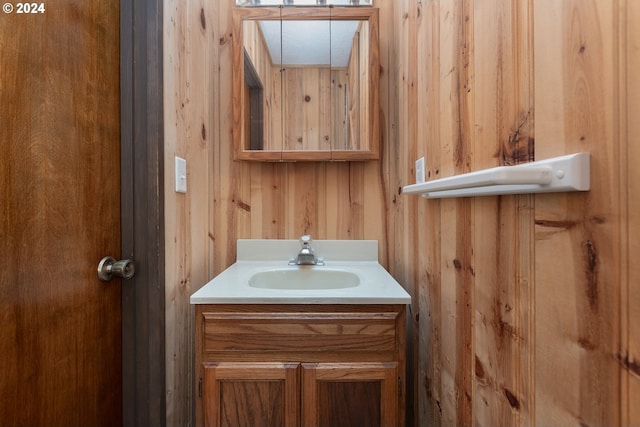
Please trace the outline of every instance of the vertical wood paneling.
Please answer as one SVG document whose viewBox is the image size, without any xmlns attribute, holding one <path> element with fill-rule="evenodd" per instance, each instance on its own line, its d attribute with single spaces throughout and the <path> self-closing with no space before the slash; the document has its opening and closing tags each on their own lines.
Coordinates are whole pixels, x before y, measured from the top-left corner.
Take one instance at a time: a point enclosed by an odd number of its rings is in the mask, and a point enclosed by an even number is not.
<svg viewBox="0 0 640 427">
<path fill-rule="evenodd" d="M 412 237 L 417 229 L 417 217 L 412 214 L 417 208 L 417 199 L 400 196 L 400 190 L 403 185 L 414 180 L 414 162 L 416 158 L 417 147 L 416 138 L 417 124 L 414 113 L 417 108 L 418 95 L 416 89 L 416 82 L 417 69 L 415 63 L 416 40 L 413 36 L 415 33 L 417 2 L 399 2 L 388 6 L 381 14 L 389 14 L 391 18 L 381 22 L 380 34 L 396 34 L 388 42 L 386 46 L 388 57 L 386 64 L 389 72 L 389 98 L 392 103 L 397 99 L 404 100 L 395 107 L 389 109 L 387 118 L 389 123 L 388 170 L 383 172 L 389 176 L 389 200 L 392 204 L 389 213 L 390 242 L 393 242 L 394 249 L 390 258 L 389 270 L 404 287 L 412 297 L 412 303 L 408 313 L 407 335 L 408 333 L 407 365 L 413 367 L 417 360 L 418 344 L 418 304 L 416 279 L 417 275 L 417 239 Z M 407 383 L 409 413 L 413 413 L 413 400 L 416 384 L 414 376 L 409 376 Z M 408 425 L 414 425 L 414 419 L 408 418 Z"/>
<path fill-rule="evenodd" d="M 218 190 L 215 184 L 216 174 L 215 166 L 218 158 L 215 148 L 220 137 L 222 126 L 221 102 L 219 97 L 221 82 L 220 76 L 222 71 L 219 65 L 221 44 L 220 25 L 221 15 L 225 12 L 226 8 L 221 8 L 217 1 L 208 7 L 211 36 L 206 45 L 212 57 L 211 67 L 208 71 L 210 78 L 208 88 L 203 90 L 209 93 L 211 108 L 210 118 L 211 128 L 209 132 L 211 136 L 208 149 L 208 166 L 206 174 L 202 174 L 200 179 L 206 179 L 209 184 L 207 196 L 208 200 L 207 230 L 208 254 L 208 264 L 207 273 L 210 278 L 214 276 L 215 270 L 215 250 L 216 244 L 213 232 L 215 224 L 214 220 L 217 203 L 216 195 Z"/>
<path fill-rule="evenodd" d="M 191 405 L 193 401 L 193 321 L 188 297 L 209 279 L 209 180 L 211 140 L 214 136 L 213 113 L 213 97 L 202 95 L 201 87 L 213 87 L 213 81 L 211 71 L 214 61 L 208 42 L 212 35 L 214 13 L 212 4 L 202 1 L 185 3 L 166 0 L 164 18 L 165 37 L 164 41 L 165 101 L 165 208 L 166 268 L 165 307 L 166 324 L 165 335 L 167 350 L 166 356 L 167 425 L 185 425 L 191 418 Z M 174 192 L 174 156 L 185 158 L 187 162 L 187 194 Z"/>
<path fill-rule="evenodd" d="M 197 5 L 165 0 L 168 53 L 165 108 L 168 112 L 166 169 L 168 284 L 169 323 L 167 360 L 175 371 L 167 405 L 172 420 L 182 421 L 186 382 L 177 378 L 186 362 L 180 361 L 186 311 L 187 287 L 202 285 L 194 281 L 219 273 L 234 261 L 237 238 L 294 238 L 309 232 L 317 239 L 374 239 L 380 242 L 380 261 L 414 297 L 409 313 L 409 375 L 416 404 L 407 425 L 478 425 L 639 424 L 640 413 L 634 404 L 640 392 L 638 326 L 639 274 L 630 262 L 638 252 L 639 208 L 633 194 L 640 177 L 632 165 L 640 156 L 632 137 L 640 132 L 632 113 L 640 108 L 633 70 L 638 69 L 640 42 L 635 23 L 640 17 L 640 7 L 630 0 L 519 0 L 512 2 L 489 0 L 373 1 L 380 10 L 380 61 L 381 160 L 361 163 L 255 163 L 233 162 L 231 86 L 231 16 L 234 0 Z M 432 201 L 400 195 L 399 188 L 414 181 L 414 161 L 425 154 L 428 179 L 494 166 L 533 160 L 534 137 L 536 159 L 578 151 L 591 151 L 593 188 L 588 194 L 520 196 Z M 173 152 L 187 156 L 191 188 L 186 197 L 172 192 Z M 206 30 L 202 29 L 200 8 L 204 10 Z M 617 25 L 622 16 L 628 25 Z"/>
<path fill-rule="evenodd" d="M 287 67 L 283 73 L 282 105 L 285 118 L 283 127 L 284 135 L 283 145 L 285 150 L 298 150 L 302 149 L 317 150 L 331 150 L 332 141 L 338 136 L 330 131 L 331 110 L 340 106 L 333 104 L 340 102 L 340 96 L 331 96 L 332 79 L 344 78 L 344 72 L 332 72 L 327 68 L 305 68 Z M 274 77 L 279 78 L 279 73 L 273 73 Z"/>
<path fill-rule="evenodd" d="M 181 370 L 174 362 L 188 363 L 190 354 L 176 338 L 180 335 L 176 330 L 176 323 L 183 327 L 188 324 L 190 316 L 180 313 L 180 308 L 188 303 L 188 297 L 184 295 L 180 297 L 178 284 L 185 273 L 185 262 L 191 256 L 187 246 L 191 238 L 186 233 L 188 225 L 184 219 L 185 203 L 178 203 L 173 191 L 168 198 L 165 193 L 165 203 L 172 209 L 165 209 L 165 236 L 173 236 L 172 244 L 166 244 L 165 253 L 168 266 L 165 270 L 165 317 L 174 321 L 167 322 L 165 330 L 167 354 L 181 348 L 185 356 L 179 360 L 169 360 L 165 354 L 167 376 L 166 385 L 168 397 L 166 411 L 167 420 L 175 422 L 185 415 L 187 406 L 178 404 L 185 401 L 186 393 L 193 388 L 188 387 L 189 374 L 182 370 L 181 374 L 185 375 L 183 384 L 176 383 L 176 374 Z M 173 164 L 175 154 L 186 158 L 186 146 L 178 147 L 177 138 L 187 133 L 183 108 L 181 108 L 188 96 L 185 92 L 185 85 L 180 83 L 187 81 L 184 68 L 186 61 L 184 50 L 178 48 L 177 43 L 186 43 L 184 36 L 186 18 L 180 5 L 176 3 L 169 3 L 164 5 L 164 32 L 166 39 L 164 43 L 163 71 L 166 76 L 177 76 L 170 83 L 165 79 L 165 99 L 164 103 L 165 125 L 165 144 L 164 165 Z M 174 169 L 165 167 L 165 182 L 172 182 Z M 185 224 L 180 228 L 178 224 Z"/>
<path fill-rule="evenodd" d="M 619 270 L 614 267 L 623 247 L 615 212 L 622 213 L 624 202 L 608 196 L 618 188 L 615 159 L 620 150 L 614 131 L 617 87 L 616 13 L 623 2 L 473 2 L 440 0 L 420 4 L 416 30 L 408 36 L 398 29 L 412 26 L 402 21 L 411 2 L 396 2 L 391 28 L 398 37 L 388 42 L 390 63 L 402 64 L 402 50 L 416 37 L 418 106 L 417 113 L 417 150 L 398 148 L 387 166 L 392 175 L 402 176 L 401 164 L 410 169 L 416 156 L 426 153 L 428 177 L 445 176 L 473 169 L 533 160 L 534 135 L 543 147 L 535 153 L 538 159 L 580 150 L 595 152 L 594 172 L 609 175 L 587 195 L 529 196 L 477 199 L 473 201 L 421 201 L 415 209 L 402 201 L 392 217 L 419 218 L 416 234 L 397 224 L 389 233 L 395 243 L 389 250 L 399 260 L 414 239 L 431 241 L 416 244 L 422 254 L 416 270 L 420 325 L 417 379 L 419 386 L 419 418 L 421 424 L 532 425 L 574 423 L 612 424 L 618 421 L 620 384 L 617 374 L 619 338 L 620 307 Z M 390 90 L 388 116 L 398 123 L 397 131 L 392 124 L 389 139 L 412 145 L 409 128 L 403 129 L 404 110 L 414 101 L 402 90 L 402 74 L 397 75 L 398 91 Z M 398 277 L 412 277 L 398 261 L 391 268 Z M 624 158 L 638 158 L 632 147 Z M 472 365 L 463 358 L 474 350 Z M 470 403 L 466 408 L 462 393 L 468 393 Z M 623 360 L 632 371 L 634 358 Z M 398 73 L 412 74 L 410 70 L 399 66 Z M 628 397 L 634 396 L 629 375 Z M 429 31 L 423 30 L 423 19 L 428 19 Z M 620 92 L 634 93 L 620 83 Z M 597 294 L 597 312 L 591 306 Z M 630 403 L 627 417 L 634 419 Z M 571 237 L 557 237 L 566 231 Z"/>
<path fill-rule="evenodd" d="M 218 60 L 219 74 L 219 91 L 217 98 L 219 105 L 219 129 L 218 138 L 214 145 L 215 154 L 213 168 L 214 204 L 212 237 L 214 241 L 214 275 L 219 273 L 235 261 L 236 239 L 250 237 L 246 232 L 239 232 L 243 228 L 239 216 L 250 213 L 251 205 L 244 199 L 240 183 L 246 178 L 251 167 L 244 163 L 233 161 L 233 152 L 232 141 L 233 131 L 231 77 L 233 72 L 232 67 L 232 10 L 234 6 L 234 2 L 230 0 L 218 2 L 219 18 L 217 25 L 218 32 L 214 38 L 220 45 Z M 257 164 L 254 169 L 259 169 Z"/>
<path fill-rule="evenodd" d="M 379 170 L 379 178 L 382 184 L 386 226 L 384 231 L 387 242 L 396 242 L 394 222 L 395 205 L 398 198 L 398 188 L 393 177 L 398 168 L 394 166 L 396 157 L 395 150 L 398 145 L 395 130 L 397 126 L 397 108 L 389 108 L 393 101 L 397 99 L 397 92 L 395 82 L 392 78 L 394 74 L 390 64 L 395 60 L 393 56 L 395 49 L 392 38 L 380 36 L 380 60 L 381 68 L 380 73 L 381 135 L 381 156 Z M 395 34 L 395 3 L 387 2 L 378 0 L 374 5 L 380 8 L 380 34 Z M 395 260 L 396 246 L 390 243 L 385 246 L 385 259 L 387 268 L 392 271 Z"/>
<path fill-rule="evenodd" d="M 231 109 L 231 12 L 236 2 L 232 0 L 216 3 L 218 10 L 218 32 L 214 39 L 220 42 L 219 56 L 219 96 L 215 96 L 219 103 L 219 129 L 213 149 L 215 153 L 212 166 L 213 227 L 210 234 L 214 242 L 212 275 L 218 273 L 235 261 L 235 241 L 239 238 L 296 238 L 305 233 L 311 233 L 315 239 L 332 238 L 365 238 L 381 240 L 384 210 L 379 192 L 381 175 L 368 164 L 355 164 L 344 162 L 332 164 L 316 163 L 282 163 L 264 164 L 233 161 L 231 142 L 232 130 Z M 375 214 L 372 229 L 364 228 L 364 217 Z M 370 197 L 371 188 L 375 189 L 376 197 Z"/>
<path fill-rule="evenodd" d="M 473 364 L 472 320 L 473 306 L 473 261 L 472 257 L 473 227 L 473 201 L 469 199 L 450 199 L 441 201 L 441 212 L 440 233 L 444 237 L 441 241 L 441 329 L 441 402 L 444 425 L 470 425 L 472 416 L 473 394 L 472 386 Z M 473 57 L 473 3 L 465 1 L 440 1 L 440 67 L 439 71 L 440 85 L 440 174 L 446 176 L 470 171 L 472 158 L 473 97 L 472 86 L 473 74 L 471 64 Z"/>
<path fill-rule="evenodd" d="M 619 89 L 621 98 L 620 125 L 620 135 L 621 141 L 620 160 L 621 168 L 620 197 L 627 202 L 625 208 L 621 213 L 621 218 L 628 220 L 621 228 L 621 241 L 622 245 L 621 263 L 622 271 L 621 284 L 626 285 L 622 292 L 621 304 L 623 313 L 622 322 L 623 344 L 620 356 L 623 368 L 622 383 L 622 400 L 623 404 L 621 420 L 622 425 L 640 425 L 640 385 L 640 265 L 634 261 L 640 258 L 640 201 L 637 190 L 637 184 L 640 180 L 640 170 L 637 166 L 637 162 L 640 157 L 640 144 L 637 139 L 640 134 L 640 122 L 637 115 L 640 110 L 640 84 L 637 78 L 637 72 L 640 68 L 640 32 L 637 28 L 637 22 L 640 22 L 640 2 L 628 0 L 622 3 L 619 11 L 621 40 L 620 45 L 621 63 Z"/>
<path fill-rule="evenodd" d="M 282 146 L 279 117 L 279 111 L 278 116 L 274 116 L 273 104 L 279 105 L 281 96 L 280 89 L 280 67 L 273 67 L 266 43 L 259 28 L 258 21 L 247 20 L 243 25 L 243 44 L 248 54 L 263 85 L 263 141 L 265 149 L 279 150 Z"/>
<path fill-rule="evenodd" d="M 620 199 L 618 174 L 610 172 L 619 170 L 619 142 L 615 130 L 617 50 L 616 29 L 616 3 L 599 1 L 558 1 L 535 1 L 536 157 L 541 159 L 572 152 L 586 151 L 591 153 L 591 192 L 584 194 L 536 195 L 535 213 L 536 231 L 535 258 L 536 295 L 536 395 L 535 422 L 542 425 L 576 424 L 591 425 L 617 425 L 620 421 L 620 392 L 619 365 L 616 359 L 620 342 L 620 271 L 617 261 L 620 257 Z"/>
<path fill-rule="evenodd" d="M 441 217 L 440 201 L 430 203 L 419 203 L 418 215 L 421 226 L 419 232 L 421 240 L 419 244 L 420 262 L 419 318 L 420 324 L 418 392 L 418 425 L 431 425 L 438 426 L 442 424 L 442 412 L 441 351 L 441 299 L 441 236 L 439 232 Z M 426 3 L 418 11 L 418 67 L 421 71 L 418 75 L 418 115 L 426 120 L 418 120 L 418 129 L 419 155 L 425 155 L 426 178 L 431 179 L 439 175 L 440 167 L 440 145 L 433 142 L 440 140 L 440 122 L 439 118 L 440 104 L 440 3 L 435 1 Z"/>
<path fill-rule="evenodd" d="M 475 278 L 475 398 L 474 419 L 478 425 L 532 425 L 531 414 L 533 385 L 529 378 L 532 359 L 531 330 L 528 323 L 532 304 L 531 296 L 532 270 L 530 266 L 533 237 L 532 196 L 511 197 L 479 197 L 475 203 L 475 222 L 476 226 L 474 274 Z M 476 1 L 474 41 L 474 80 L 475 104 L 474 169 L 520 163 L 532 160 L 532 137 L 533 108 L 530 90 L 531 47 L 529 43 L 529 2 Z"/>
<path fill-rule="evenodd" d="M 252 230 L 260 230 L 260 234 L 265 238 L 270 239 L 284 239 L 284 208 L 281 194 L 284 192 L 285 187 L 284 176 L 282 168 L 277 167 L 280 165 L 273 163 L 265 163 L 260 169 L 260 173 L 252 174 L 251 179 L 251 225 Z"/>
</svg>

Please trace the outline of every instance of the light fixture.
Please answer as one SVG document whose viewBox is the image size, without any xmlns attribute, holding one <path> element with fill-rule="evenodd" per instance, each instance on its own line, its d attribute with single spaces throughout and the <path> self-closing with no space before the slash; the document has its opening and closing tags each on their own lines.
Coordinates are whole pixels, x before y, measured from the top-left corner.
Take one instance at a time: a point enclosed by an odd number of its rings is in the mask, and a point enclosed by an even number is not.
<svg viewBox="0 0 640 427">
<path fill-rule="evenodd" d="M 294 7 L 303 6 L 318 6 L 322 7 L 331 5 L 336 6 L 353 7 L 368 6 L 372 6 L 372 0 L 235 0 L 236 6 L 241 7 L 252 7 L 275 6 L 290 6 Z"/>
</svg>

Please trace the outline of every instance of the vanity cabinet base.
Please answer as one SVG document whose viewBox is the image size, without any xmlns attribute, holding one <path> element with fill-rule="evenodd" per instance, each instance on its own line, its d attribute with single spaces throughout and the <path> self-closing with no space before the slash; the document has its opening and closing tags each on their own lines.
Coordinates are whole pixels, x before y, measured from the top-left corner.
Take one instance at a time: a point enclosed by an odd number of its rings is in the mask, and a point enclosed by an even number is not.
<svg viewBox="0 0 640 427">
<path fill-rule="evenodd" d="M 288 427 L 356 427 L 363 426 L 400 427 L 404 425 L 405 411 L 405 305 L 196 305 L 196 425 L 201 426 L 222 427 L 226 426 L 243 427 L 271 426 Z"/>
</svg>

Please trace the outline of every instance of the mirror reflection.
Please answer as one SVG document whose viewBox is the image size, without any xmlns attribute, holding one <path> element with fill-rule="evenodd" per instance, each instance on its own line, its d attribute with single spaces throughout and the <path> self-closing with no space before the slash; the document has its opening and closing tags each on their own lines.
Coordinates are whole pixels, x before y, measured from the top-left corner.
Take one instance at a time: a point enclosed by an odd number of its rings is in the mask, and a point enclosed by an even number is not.
<svg viewBox="0 0 640 427">
<path fill-rule="evenodd" d="M 370 19 L 336 19 L 320 19 L 303 16 L 285 19 L 268 15 L 241 18 L 242 60 L 242 85 L 240 93 L 234 90 L 234 103 L 241 101 L 239 108 L 242 133 L 238 158 L 278 160 L 277 153 L 294 153 L 287 159 L 334 159 L 359 158 L 348 154 L 354 151 L 364 153 L 363 158 L 376 158 L 377 146 L 373 150 L 370 103 L 378 98 L 371 95 L 371 88 L 378 83 L 372 76 L 372 60 Z M 309 158 L 295 156 L 298 152 L 315 154 Z"/>
</svg>

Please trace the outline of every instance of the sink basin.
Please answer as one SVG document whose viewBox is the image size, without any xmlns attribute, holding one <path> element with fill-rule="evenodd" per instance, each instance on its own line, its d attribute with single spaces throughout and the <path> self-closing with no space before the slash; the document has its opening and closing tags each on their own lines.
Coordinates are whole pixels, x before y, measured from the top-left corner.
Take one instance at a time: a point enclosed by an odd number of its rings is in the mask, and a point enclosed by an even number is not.
<svg viewBox="0 0 640 427">
<path fill-rule="evenodd" d="M 195 304 L 291 304 L 299 305 L 346 304 L 409 304 L 412 298 L 378 261 L 379 249 L 376 241 L 362 240 L 315 240 L 316 252 L 327 263 L 322 266 L 288 265 L 286 261 L 299 252 L 301 244 L 296 240 L 263 240 L 239 239 L 237 243 L 236 261 L 190 296 L 190 303 Z"/>
<path fill-rule="evenodd" d="M 351 288 L 358 286 L 360 282 L 358 275 L 348 271 L 332 269 L 305 267 L 298 268 L 286 268 L 263 271 L 256 273 L 249 278 L 249 286 L 255 288 L 289 290 L 325 290 Z"/>
</svg>

